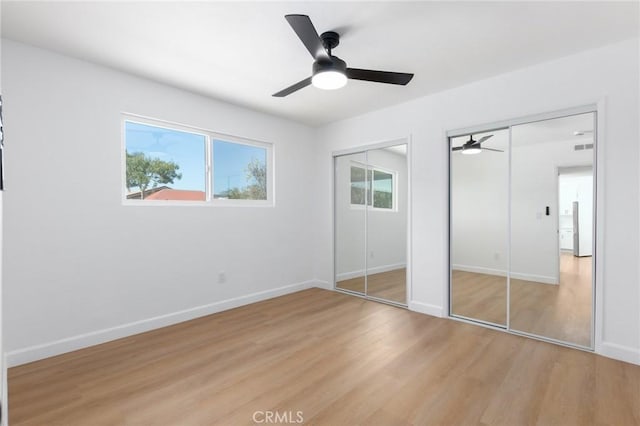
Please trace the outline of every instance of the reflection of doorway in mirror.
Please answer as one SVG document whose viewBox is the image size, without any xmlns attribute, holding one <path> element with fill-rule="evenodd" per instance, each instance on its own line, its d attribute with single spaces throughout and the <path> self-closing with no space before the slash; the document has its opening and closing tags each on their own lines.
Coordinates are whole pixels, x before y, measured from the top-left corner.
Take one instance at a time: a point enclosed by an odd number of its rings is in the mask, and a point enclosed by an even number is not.
<svg viewBox="0 0 640 426">
<path fill-rule="evenodd" d="M 591 166 L 585 167 L 564 167 L 559 169 L 558 180 L 559 209 L 558 214 L 559 229 L 558 229 L 560 252 L 569 253 L 579 257 L 592 256 L 593 236 L 593 171 Z"/>
<path fill-rule="evenodd" d="M 592 347 L 593 295 L 592 267 L 594 210 L 594 113 L 585 113 L 526 123 L 512 126 L 510 227 L 510 329 L 584 347 Z"/>
</svg>

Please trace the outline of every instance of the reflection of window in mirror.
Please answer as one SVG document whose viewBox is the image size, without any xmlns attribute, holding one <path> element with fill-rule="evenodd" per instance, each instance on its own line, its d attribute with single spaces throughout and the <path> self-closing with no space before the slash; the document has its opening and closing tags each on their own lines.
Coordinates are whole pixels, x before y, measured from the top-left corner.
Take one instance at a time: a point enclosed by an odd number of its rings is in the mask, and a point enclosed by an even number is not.
<svg viewBox="0 0 640 426">
<path fill-rule="evenodd" d="M 358 163 L 353 162 L 351 166 L 350 179 L 350 183 L 351 189 L 350 194 L 352 206 L 364 206 L 366 196 L 366 204 L 374 209 L 391 210 L 395 211 L 395 185 L 397 172 L 383 169 L 376 167 L 367 167 Z"/>
</svg>

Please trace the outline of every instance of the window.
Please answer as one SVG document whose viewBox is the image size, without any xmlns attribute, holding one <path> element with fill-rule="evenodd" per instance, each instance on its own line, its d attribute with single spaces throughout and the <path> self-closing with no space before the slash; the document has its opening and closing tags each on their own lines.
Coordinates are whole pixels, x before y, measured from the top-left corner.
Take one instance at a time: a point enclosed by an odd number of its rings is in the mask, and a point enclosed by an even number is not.
<svg viewBox="0 0 640 426">
<path fill-rule="evenodd" d="M 267 200 L 267 149 L 263 147 L 235 143 L 219 140 L 213 140 L 213 151 L 214 189 L 213 196 L 217 199 L 236 199 Z"/>
<path fill-rule="evenodd" d="M 373 169 L 373 208 L 393 209 L 393 174 L 391 173 Z"/>
<path fill-rule="evenodd" d="M 152 200 L 181 200 L 206 201 L 206 179 L 205 150 L 206 136 L 190 133 L 133 122 L 125 122 L 126 150 L 126 181 L 127 199 Z"/>
<path fill-rule="evenodd" d="M 366 196 L 367 204 L 375 209 L 395 210 L 394 206 L 395 176 L 396 172 L 388 171 L 362 165 L 351 165 L 351 205 L 364 205 Z"/>
<path fill-rule="evenodd" d="M 124 188 L 125 198 L 129 203 L 178 202 L 197 204 L 271 204 L 271 170 L 272 148 L 271 144 L 215 134 L 210 132 L 143 119 L 125 118 L 124 123 Z"/>
</svg>

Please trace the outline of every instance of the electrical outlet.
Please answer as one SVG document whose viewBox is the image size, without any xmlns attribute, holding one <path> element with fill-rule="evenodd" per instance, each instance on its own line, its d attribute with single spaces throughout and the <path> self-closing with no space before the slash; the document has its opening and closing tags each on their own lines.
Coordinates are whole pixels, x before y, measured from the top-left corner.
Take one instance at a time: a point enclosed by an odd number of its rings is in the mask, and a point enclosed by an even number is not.
<svg viewBox="0 0 640 426">
<path fill-rule="evenodd" d="M 494 260 L 498 261 L 499 259 L 500 261 L 500 254 L 499 252 L 495 252 L 494 255 Z"/>
<path fill-rule="evenodd" d="M 370 251 L 370 258 L 374 258 L 374 252 L 372 251 Z"/>
<path fill-rule="evenodd" d="M 227 278 L 226 275 L 227 274 L 223 271 L 222 271 L 218 273 L 218 283 L 221 284 L 225 283 Z"/>
</svg>

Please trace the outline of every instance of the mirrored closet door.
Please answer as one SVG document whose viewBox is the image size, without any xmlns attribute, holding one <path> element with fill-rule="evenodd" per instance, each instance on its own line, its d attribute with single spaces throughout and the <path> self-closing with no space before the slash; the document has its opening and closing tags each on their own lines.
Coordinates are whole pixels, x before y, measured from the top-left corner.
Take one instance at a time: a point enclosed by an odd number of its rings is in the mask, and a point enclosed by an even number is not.
<svg viewBox="0 0 640 426">
<path fill-rule="evenodd" d="M 592 270 L 594 215 L 594 143 L 595 113 L 587 113 L 513 126 L 511 141 L 511 257 L 510 280 L 510 328 L 516 331 L 585 347 L 591 347 L 593 292 Z"/>
<path fill-rule="evenodd" d="M 585 112 L 549 119 L 517 123 L 505 128 L 450 137 L 450 316 L 485 323 L 518 333 L 584 348 L 593 348 L 594 265 L 595 243 L 595 112 Z"/>
<path fill-rule="evenodd" d="M 408 188 L 407 149 L 406 143 L 344 155 L 334 156 L 334 163 L 335 283 L 336 289 L 395 304 L 407 305 L 407 271 L 406 267 L 407 251 Z"/>
<path fill-rule="evenodd" d="M 451 224 L 450 230 L 451 259 L 451 313 L 457 316 L 505 327 L 507 319 L 508 204 L 509 148 L 509 129 L 499 129 L 494 131 L 452 138 L 450 186 Z"/>
<path fill-rule="evenodd" d="M 366 152 L 334 157 L 335 187 L 334 217 L 335 247 L 335 288 L 364 295 L 366 290 L 366 254 L 363 249 L 366 245 L 366 237 L 367 233 L 365 201 L 368 195 L 368 177 L 366 171 Z"/>
</svg>

